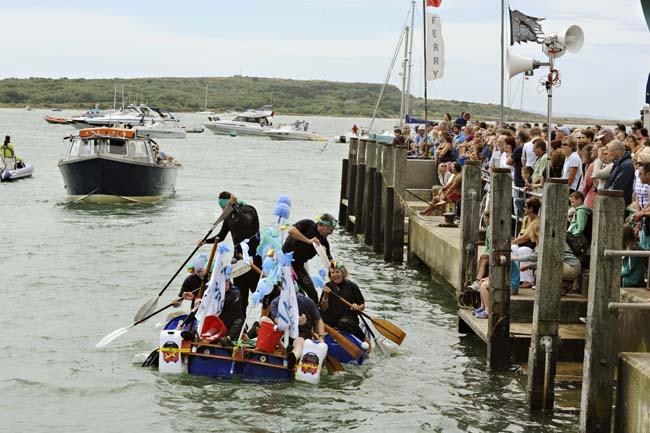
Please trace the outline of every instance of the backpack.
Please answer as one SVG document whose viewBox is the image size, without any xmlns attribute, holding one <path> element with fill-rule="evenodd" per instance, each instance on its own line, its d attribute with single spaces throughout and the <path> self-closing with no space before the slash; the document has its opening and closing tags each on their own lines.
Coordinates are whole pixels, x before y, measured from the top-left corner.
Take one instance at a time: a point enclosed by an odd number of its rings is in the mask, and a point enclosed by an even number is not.
<svg viewBox="0 0 650 433">
<path fill-rule="evenodd" d="M 585 223 L 584 235 L 589 242 L 591 242 L 592 238 L 593 220 L 593 212 L 589 212 L 588 211 L 586 225 Z"/>
</svg>

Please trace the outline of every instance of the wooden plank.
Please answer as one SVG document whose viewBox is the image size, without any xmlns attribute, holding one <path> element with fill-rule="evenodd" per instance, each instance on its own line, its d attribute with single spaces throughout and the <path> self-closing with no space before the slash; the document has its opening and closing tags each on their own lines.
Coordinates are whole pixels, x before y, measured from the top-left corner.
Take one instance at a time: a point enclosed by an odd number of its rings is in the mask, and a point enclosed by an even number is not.
<svg viewBox="0 0 650 433">
<path fill-rule="evenodd" d="M 592 235 L 590 268 L 587 337 L 584 358 L 584 369 L 579 428 L 580 433 L 610 433 L 613 398 L 614 374 L 617 359 L 618 339 L 618 310 L 608 311 L 608 302 L 617 302 L 620 298 L 620 277 L 622 261 L 620 257 L 606 257 L 603 252 L 607 249 L 622 250 L 622 236 L 625 206 L 622 191 L 603 190 L 597 193 Z"/>
<path fill-rule="evenodd" d="M 510 344 L 510 281 L 509 277 L 510 273 L 511 238 L 512 178 L 510 170 L 497 168 L 493 170 L 491 178 L 490 225 L 492 236 L 492 243 L 489 262 L 490 288 L 489 286 L 490 296 L 489 303 L 487 360 L 489 368 L 496 371 L 504 371 L 510 368 L 511 355 Z"/>
<path fill-rule="evenodd" d="M 470 285 L 475 278 L 477 270 L 479 229 L 481 216 L 481 174 L 480 161 L 466 161 L 463 167 L 462 177 L 461 210 L 461 222 L 460 226 L 461 246 L 460 276 L 461 287 L 457 288 L 459 293 L 464 291 L 466 286 Z"/>
<path fill-rule="evenodd" d="M 558 330 L 560 321 L 560 314 L 563 259 L 566 234 L 565 228 L 568 205 L 568 184 L 566 179 L 551 179 L 544 186 L 544 193 L 542 201 L 539 252 L 536 274 L 537 278 L 532 321 L 532 332 L 528 360 L 527 400 L 530 409 L 534 411 L 544 409 L 549 410 L 553 408 L 554 402 L 555 376 L 559 342 Z M 546 366 L 546 351 L 541 342 L 541 337 L 549 337 L 551 341 L 550 365 Z"/>
</svg>

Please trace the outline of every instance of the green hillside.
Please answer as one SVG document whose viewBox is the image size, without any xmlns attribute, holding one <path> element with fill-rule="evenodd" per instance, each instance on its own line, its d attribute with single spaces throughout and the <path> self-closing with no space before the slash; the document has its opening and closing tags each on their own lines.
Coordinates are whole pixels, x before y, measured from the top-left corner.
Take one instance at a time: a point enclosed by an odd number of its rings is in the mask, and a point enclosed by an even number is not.
<svg viewBox="0 0 650 433">
<path fill-rule="evenodd" d="M 371 117 L 381 88 L 381 84 L 314 81 L 236 76 L 234 77 L 192 78 L 83 79 L 54 79 L 40 78 L 18 79 L 13 78 L 0 80 L 0 107 L 51 107 L 87 109 L 97 102 L 102 109 L 113 105 L 114 92 L 117 85 L 117 104 L 121 105 L 123 85 L 126 100 L 144 102 L 178 112 L 202 111 L 204 107 L 205 85 L 209 85 L 208 108 L 215 111 L 240 110 L 259 107 L 273 101 L 275 111 L 280 114 Z M 494 120 L 499 118 L 499 106 L 494 104 L 483 104 L 459 101 L 431 100 L 428 105 L 430 118 L 441 118 L 446 111 L 455 118 L 460 112 L 467 111 L 480 120 Z M 400 90 L 392 85 L 387 87 L 379 111 L 379 117 L 399 118 L 400 100 Z M 519 120 L 543 121 L 544 117 L 537 114 L 507 110 L 507 119 Z M 411 101 L 414 116 L 422 116 L 424 103 L 420 97 Z M 556 119 L 565 122 L 579 119 Z"/>
</svg>

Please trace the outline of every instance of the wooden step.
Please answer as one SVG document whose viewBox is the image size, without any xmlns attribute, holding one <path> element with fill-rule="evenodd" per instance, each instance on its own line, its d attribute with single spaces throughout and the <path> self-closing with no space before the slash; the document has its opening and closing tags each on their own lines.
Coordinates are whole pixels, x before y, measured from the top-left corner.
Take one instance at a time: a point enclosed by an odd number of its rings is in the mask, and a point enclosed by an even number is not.
<svg viewBox="0 0 650 433">
<path fill-rule="evenodd" d="M 560 317 L 560 323 L 580 323 L 580 317 L 586 317 L 587 313 L 587 298 L 580 294 L 572 294 L 561 296 Z M 520 289 L 519 293 L 510 297 L 511 306 L 510 310 L 511 314 L 511 321 L 516 322 L 532 322 L 535 290 L 531 289 Z"/>
</svg>

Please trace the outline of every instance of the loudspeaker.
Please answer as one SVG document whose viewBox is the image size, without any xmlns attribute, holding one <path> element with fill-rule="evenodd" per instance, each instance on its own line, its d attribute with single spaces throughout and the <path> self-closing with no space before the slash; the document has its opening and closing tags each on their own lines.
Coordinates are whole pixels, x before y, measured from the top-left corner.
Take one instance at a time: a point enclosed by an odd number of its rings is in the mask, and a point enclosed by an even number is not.
<svg viewBox="0 0 650 433">
<path fill-rule="evenodd" d="M 560 49 L 565 49 L 572 53 L 576 53 L 581 50 L 584 44 L 584 33 L 580 26 L 572 25 L 567 29 L 557 35 L 557 39 Z"/>
<path fill-rule="evenodd" d="M 507 59 L 508 64 L 509 76 L 511 78 L 518 74 L 530 71 L 539 67 L 540 63 L 533 59 L 524 57 L 513 53 L 509 49 Z"/>
</svg>

